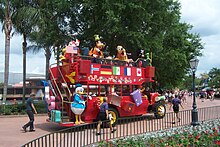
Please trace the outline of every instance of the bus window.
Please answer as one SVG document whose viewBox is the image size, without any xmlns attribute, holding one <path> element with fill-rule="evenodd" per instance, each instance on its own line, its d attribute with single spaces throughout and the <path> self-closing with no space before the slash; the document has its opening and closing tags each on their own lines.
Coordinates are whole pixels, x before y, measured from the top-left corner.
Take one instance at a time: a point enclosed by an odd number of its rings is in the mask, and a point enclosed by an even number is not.
<svg viewBox="0 0 220 147">
<path fill-rule="evenodd" d="M 110 85 L 101 85 L 100 88 L 100 96 L 105 96 L 109 95 L 110 91 Z"/>
<path fill-rule="evenodd" d="M 122 96 L 129 96 L 130 94 L 130 86 L 128 85 L 123 85 L 122 88 Z"/>
<path fill-rule="evenodd" d="M 121 85 L 115 85 L 114 88 L 114 92 L 119 96 L 121 96 Z"/>
<path fill-rule="evenodd" d="M 139 87 L 139 85 L 132 85 L 132 92 L 138 89 Z"/>
<path fill-rule="evenodd" d="M 92 96 L 98 96 L 98 85 L 89 85 L 88 90 L 89 95 Z"/>
<path fill-rule="evenodd" d="M 101 85 L 100 88 L 100 96 L 106 96 L 105 87 L 104 86 L 106 85 Z"/>
</svg>

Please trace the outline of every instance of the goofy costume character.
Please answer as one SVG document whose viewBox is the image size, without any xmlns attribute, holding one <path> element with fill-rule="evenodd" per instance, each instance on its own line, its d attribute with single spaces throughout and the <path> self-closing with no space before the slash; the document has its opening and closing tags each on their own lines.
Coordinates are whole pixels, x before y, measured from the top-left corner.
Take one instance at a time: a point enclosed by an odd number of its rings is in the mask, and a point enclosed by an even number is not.
<svg viewBox="0 0 220 147">
<path fill-rule="evenodd" d="M 76 118 L 75 124 L 77 125 L 79 124 L 83 124 L 84 123 L 81 119 L 81 115 L 85 109 L 85 101 L 83 100 L 81 100 L 81 96 L 84 92 L 84 89 L 81 84 L 76 84 L 75 93 L 73 97 L 73 102 L 71 104 L 71 109 L 72 111 L 75 115 L 75 120 Z"/>
<path fill-rule="evenodd" d="M 95 47 L 92 48 L 89 52 L 89 56 L 91 56 L 97 58 L 103 58 L 104 57 L 103 54 L 102 50 L 105 45 L 100 41 L 100 39 L 99 35 L 94 35 L 95 41 Z"/>
</svg>

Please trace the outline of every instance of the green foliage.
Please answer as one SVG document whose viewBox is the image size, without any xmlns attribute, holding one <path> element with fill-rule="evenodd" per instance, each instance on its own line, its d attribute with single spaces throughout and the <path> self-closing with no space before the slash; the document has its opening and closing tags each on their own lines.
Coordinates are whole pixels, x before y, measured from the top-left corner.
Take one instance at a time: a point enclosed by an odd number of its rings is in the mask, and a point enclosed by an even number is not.
<svg viewBox="0 0 220 147">
<path fill-rule="evenodd" d="M 43 101 L 39 101 L 35 103 L 34 104 L 36 108 L 37 112 L 41 114 L 42 113 L 47 113 L 46 106 L 45 102 Z"/>
<path fill-rule="evenodd" d="M 4 85 L 4 83 L 0 83 L 0 87 L 1 89 Z"/>
<path fill-rule="evenodd" d="M 87 0 L 83 1 L 79 0 L 72 1 L 52 0 L 42 0 L 40 1 L 31 1 L 23 3 L 15 0 L 17 10 L 15 14 L 16 18 L 13 22 L 16 24 L 15 28 L 20 31 L 27 33 L 29 41 L 33 42 L 35 47 L 29 47 L 35 51 L 44 48 L 47 59 L 49 60 L 51 55 L 51 47 L 59 57 L 60 49 L 72 39 L 77 38 L 81 40 L 81 47 L 87 46 L 91 47 L 94 40 L 94 34 L 98 34 L 102 36 L 108 47 L 108 50 L 112 56 L 116 54 L 116 46 L 121 45 L 125 47 L 128 52 L 132 52 L 132 57 L 135 61 L 137 58 L 137 49 L 144 49 L 146 53 L 153 52 L 153 58 L 152 62 L 156 69 L 156 75 L 155 79 L 162 88 L 170 88 L 177 87 L 184 77 L 188 72 L 189 66 L 188 62 L 192 57 L 201 55 L 202 46 L 200 35 L 191 33 L 192 26 L 186 23 L 180 22 L 180 4 L 178 1 L 170 0 L 151 0 L 133 1 L 125 0 L 121 1 L 115 0 L 100 0 Z"/>
<path fill-rule="evenodd" d="M 220 69 L 216 68 L 212 68 L 208 74 L 209 78 L 208 83 L 210 87 L 219 88 L 220 88 Z"/>
<path fill-rule="evenodd" d="M 0 114 L 3 115 L 14 115 L 21 114 L 25 114 L 25 108 L 26 108 L 24 104 L 14 104 L 12 105 L 1 105 L 0 108 Z"/>
<path fill-rule="evenodd" d="M 132 138 L 120 139 L 113 141 L 104 141 L 100 142 L 98 146 L 127 146 L 125 147 L 135 146 L 139 147 L 150 146 L 170 147 L 177 146 L 193 146 L 197 147 L 204 146 L 216 146 L 220 145 L 220 134 L 219 129 L 213 128 L 217 130 L 215 130 L 212 132 L 202 132 L 200 133 L 196 131 L 192 132 L 187 132 L 180 134 L 174 134 L 170 136 L 157 137 L 153 137 L 146 139 L 142 137 Z"/>
<path fill-rule="evenodd" d="M 75 15 L 69 15 L 71 28 L 75 28 L 74 31 L 78 32 L 78 36 L 84 46 L 89 43 L 87 42 L 91 41 L 94 34 L 99 34 L 103 37 L 109 48 L 109 50 L 112 55 L 116 54 L 116 45 L 123 45 L 127 50 L 127 52 L 132 52 L 132 56 L 135 61 L 137 58 L 137 49 L 143 49 L 147 52 L 153 51 L 153 64 L 156 68 L 156 79 L 160 84 L 161 87 L 165 88 L 169 87 L 172 88 L 178 86 L 188 71 L 189 67 L 188 61 L 194 56 L 200 56 L 203 48 L 199 35 L 190 33 L 192 26 L 188 24 L 180 22 L 180 5 L 178 1 L 169 0 L 165 1 L 161 0 L 156 1 L 152 0 L 138 1 L 135 2 L 126 0 L 122 1 L 112 0 L 114 1 L 101 1 L 88 0 L 86 1 L 79 1 L 72 5 L 72 9 L 75 10 L 80 6 L 80 11 L 74 11 Z"/>
<path fill-rule="evenodd" d="M 13 104 L 11 105 L 0 105 L 0 115 L 11 115 L 26 114 L 26 105 L 24 104 Z M 47 113 L 46 110 L 46 105 L 44 101 L 39 101 L 35 103 L 34 104 L 36 109 L 39 115 L 40 114 Z"/>
</svg>

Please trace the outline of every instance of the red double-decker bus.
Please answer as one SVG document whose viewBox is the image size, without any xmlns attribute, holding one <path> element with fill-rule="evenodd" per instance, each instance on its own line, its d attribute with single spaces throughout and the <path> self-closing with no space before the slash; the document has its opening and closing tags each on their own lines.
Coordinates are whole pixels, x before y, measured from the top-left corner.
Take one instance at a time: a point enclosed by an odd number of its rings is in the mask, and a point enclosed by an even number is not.
<svg viewBox="0 0 220 147">
<path fill-rule="evenodd" d="M 162 99 L 158 95 L 158 93 L 149 93 L 147 96 L 141 93 L 139 87 L 148 83 L 153 82 L 155 67 L 149 65 L 148 61 L 143 59 L 139 59 L 135 62 L 128 63 L 124 61 L 106 59 L 104 58 L 96 58 L 74 55 L 69 57 L 69 59 L 64 61 L 58 65 L 56 64 L 52 64 L 49 69 L 50 75 L 50 79 L 48 82 L 48 86 L 45 87 L 46 98 L 48 105 L 50 121 L 56 122 L 63 126 L 74 126 L 75 116 L 70 107 L 71 103 L 73 100 L 74 88 L 77 83 L 81 83 L 85 91 L 85 95 L 84 98 L 86 107 L 82 115 L 82 120 L 87 123 L 93 122 L 97 119 L 97 115 L 99 111 L 99 106 L 103 97 L 108 97 L 109 112 L 112 117 L 112 122 L 114 126 L 117 122 L 118 118 L 122 117 L 139 116 L 149 112 L 153 112 L 156 118 L 163 118 L 166 112 L 166 108 Z M 141 94 L 140 100 L 135 99 L 135 95 Z"/>
</svg>

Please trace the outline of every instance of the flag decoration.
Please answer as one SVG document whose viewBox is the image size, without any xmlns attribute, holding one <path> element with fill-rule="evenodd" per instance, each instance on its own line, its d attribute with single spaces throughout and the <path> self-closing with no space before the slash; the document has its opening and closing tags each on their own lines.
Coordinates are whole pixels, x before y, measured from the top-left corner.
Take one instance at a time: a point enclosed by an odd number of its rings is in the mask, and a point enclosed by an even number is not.
<svg viewBox="0 0 220 147">
<path fill-rule="evenodd" d="M 124 67 L 124 75 L 127 76 L 131 76 L 131 68 L 130 67 L 126 67 L 125 69 Z"/>
<path fill-rule="evenodd" d="M 78 49 L 80 48 L 76 47 L 73 46 L 69 45 L 68 45 L 66 48 L 66 53 L 69 53 L 78 54 Z"/>
<path fill-rule="evenodd" d="M 120 75 L 120 67 L 114 66 L 113 67 L 113 75 Z"/>
<path fill-rule="evenodd" d="M 112 75 L 112 67 L 107 65 L 101 65 L 100 72 L 100 74 L 107 75 Z"/>
<path fill-rule="evenodd" d="M 142 73 L 141 68 L 137 68 L 137 76 L 142 76 Z"/>
<path fill-rule="evenodd" d="M 78 52 L 79 48 L 77 47 L 73 47 L 73 54 L 78 54 Z"/>
<path fill-rule="evenodd" d="M 99 74 L 99 66 L 97 65 L 91 64 L 91 66 L 90 73 L 93 74 Z"/>
<path fill-rule="evenodd" d="M 131 93 L 131 95 L 136 105 L 137 106 L 141 105 L 143 103 L 141 94 L 140 89 L 139 89 L 135 90 L 135 91 Z"/>
</svg>

